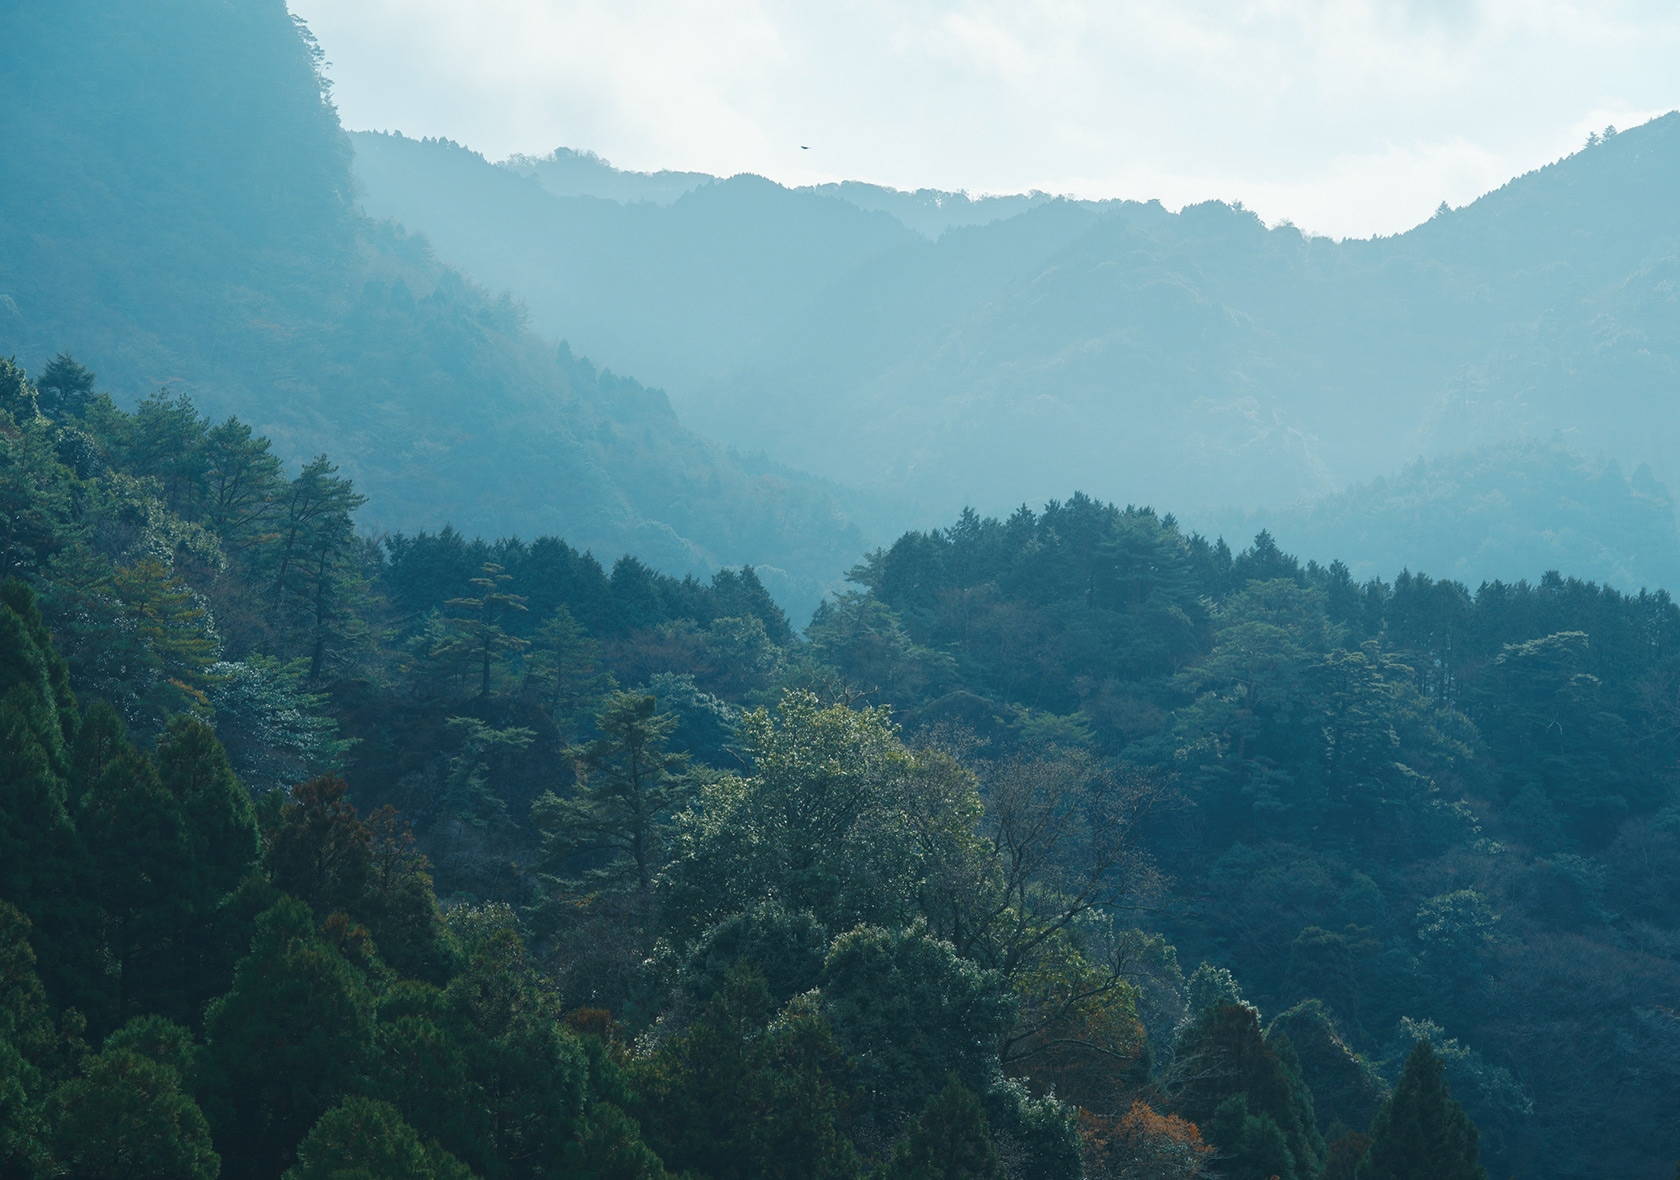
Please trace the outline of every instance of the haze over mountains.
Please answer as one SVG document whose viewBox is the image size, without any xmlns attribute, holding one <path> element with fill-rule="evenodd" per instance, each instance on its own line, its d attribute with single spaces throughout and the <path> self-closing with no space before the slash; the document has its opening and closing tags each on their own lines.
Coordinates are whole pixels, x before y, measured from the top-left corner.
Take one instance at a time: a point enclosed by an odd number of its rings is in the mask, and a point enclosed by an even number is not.
<svg viewBox="0 0 1680 1180">
<path fill-rule="evenodd" d="M 1622 133 L 1395 238 L 1336 243 L 1213 201 L 1172 213 L 1155 203 L 897 191 L 853 182 L 792 191 L 758 177 L 625 173 L 579 151 L 492 164 L 463 146 L 341 130 L 306 40 L 270 7 L 168 2 L 145 16 L 79 0 L 20 12 L 0 53 L 0 135 L 10 166 L 0 197 L 0 351 L 35 369 L 60 348 L 75 352 L 125 404 L 165 384 L 216 414 L 243 413 L 293 462 L 327 450 L 373 499 L 367 525 L 551 532 L 680 573 L 753 562 L 799 618 L 868 545 L 972 507 L 995 513 L 1080 491 L 1153 505 L 1213 531 L 1271 526 L 1292 549 L 1374 571 L 1421 553 L 1463 579 L 1537 577 L 1539 556 L 1622 586 L 1680 584 L 1680 554 L 1668 491 L 1680 478 L 1679 116 Z M 1401 502 L 1402 467 L 1422 457 L 1465 474 Z"/>
<path fill-rule="evenodd" d="M 0 142 L 8 166 L 0 194 L 0 355 L 14 354 L 33 372 L 60 349 L 75 353 L 125 405 L 165 384 L 215 416 L 238 413 L 275 441 L 277 452 L 294 465 L 326 450 L 372 499 L 363 526 L 558 533 L 611 559 L 628 550 L 677 573 L 757 561 L 780 593 L 813 603 L 822 587 L 808 571 L 844 568 L 863 541 L 820 483 L 761 466 L 749 467 L 681 426 L 662 395 L 625 378 L 608 378 L 525 327 L 525 312 L 437 260 L 425 240 L 363 216 L 352 199 L 351 154 L 306 38 L 279 4 L 219 5 L 180 0 L 138 7 L 72 0 L 10 12 L 0 47 Z"/>
<path fill-rule="evenodd" d="M 666 389 L 681 418 L 713 436 L 830 478 L 878 491 L 901 512 L 888 529 L 971 504 L 993 512 L 1087 488 L 1106 496 L 1170 506 L 1197 522 L 1230 521 L 1230 508 L 1277 510 L 1388 475 L 1414 459 L 1494 447 L 1462 464 L 1525 464 L 1519 438 L 1562 444 L 1603 469 L 1618 491 L 1602 510 L 1639 519 L 1637 552 L 1607 563 L 1572 550 L 1597 576 L 1671 581 L 1678 571 L 1665 491 L 1676 480 L 1677 268 L 1680 117 L 1671 115 L 1598 144 L 1394 238 L 1339 242 L 1307 236 L 1214 201 L 1172 213 L 1153 203 L 1020 199 L 1020 204 L 850 185 L 791 191 L 757 177 L 622 173 L 573 151 L 498 166 L 450 142 L 353 134 L 365 207 L 427 233 L 446 257 L 527 302 L 536 329 L 565 337 L 579 352 Z M 1449 515 L 1439 543 L 1470 578 L 1535 573 Z M 1576 500 L 1559 488 L 1544 513 L 1509 524 L 1555 535 Z M 1299 535 L 1334 546 L 1358 540 L 1359 530 Z"/>
</svg>

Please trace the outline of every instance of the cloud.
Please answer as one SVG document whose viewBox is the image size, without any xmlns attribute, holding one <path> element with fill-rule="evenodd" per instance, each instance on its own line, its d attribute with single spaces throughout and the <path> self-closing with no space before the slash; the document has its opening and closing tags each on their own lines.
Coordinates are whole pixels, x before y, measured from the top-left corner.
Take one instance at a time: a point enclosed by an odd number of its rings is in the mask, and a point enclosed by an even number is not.
<svg viewBox="0 0 1680 1180">
<path fill-rule="evenodd" d="M 1183 203 L 1212 196 L 1244 200 L 1267 217 L 1338 235 L 1393 232 L 1424 218 L 1443 199 L 1456 204 L 1579 145 L 1588 128 L 1630 124 L 1680 104 L 1680 12 L 1665 4 L 1490 0 L 887 0 L 298 0 L 291 0 L 326 48 L 346 125 L 452 137 L 494 157 L 566 146 L 594 149 L 621 166 L 759 172 L 790 184 L 851 177 L 898 185 L 1009 192 L 1032 188 Z"/>
</svg>

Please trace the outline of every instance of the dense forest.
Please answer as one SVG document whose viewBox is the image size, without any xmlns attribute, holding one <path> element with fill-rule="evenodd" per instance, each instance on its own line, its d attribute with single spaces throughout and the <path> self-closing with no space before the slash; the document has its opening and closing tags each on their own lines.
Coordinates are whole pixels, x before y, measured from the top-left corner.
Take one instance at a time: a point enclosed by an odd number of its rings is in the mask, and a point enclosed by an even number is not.
<svg viewBox="0 0 1680 1180">
<path fill-rule="evenodd" d="M 561 540 L 361 531 L 362 496 L 326 456 L 288 468 L 259 433 L 163 390 L 126 412 L 67 354 L 28 374 L 9 361 L 0 374 L 0 988 L 0 1171 L 23 1176 L 1173 1177 L 1658 1176 L 1673 1167 L 1680 1068 L 1679 609 L 1663 594 L 1629 595 L 1559 576 L 1469 587 L 1408 572 L 1388 582 L 1290 558 L 1264 532 L 1239 553 L 1153 511 L 1074 497 L 996 520 L 971 513 L 868 554 L 798 634 L 750 567 L 677 580 L 624 555 L 609 568 Z"/>
<path fill-rule="evenodd" d="M 342 130 L 316 42 L 281 0 L 31 0 L 8 7 L 0 53 L 0 903 L 0 1179 L 479 1180 L 1362 1180 L 1672 1176 L 1680 1147 L 1680 608 L 1660 589 L 1680 576 L 1673 498 L 1677 115 L 1618 134 L 1396 238 L 1330 243 L 1229 206 L 1000 197 L 617 170 L 578 151 L 492 164 L 458 144 Z"/>
</svg>

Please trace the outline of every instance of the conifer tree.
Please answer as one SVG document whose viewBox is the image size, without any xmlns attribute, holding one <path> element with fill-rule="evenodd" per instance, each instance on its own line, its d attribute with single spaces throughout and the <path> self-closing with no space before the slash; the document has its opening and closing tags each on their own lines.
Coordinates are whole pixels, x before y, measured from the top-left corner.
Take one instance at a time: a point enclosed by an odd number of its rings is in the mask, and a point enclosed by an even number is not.
<svg viewBox="0 0 1680 1180">
<path fill-rule="evenodd" d="M 683 770 L 687 758 L 666 748 L 677 717 L 659 713 L 655 697 L 617 692 L 608 699 L 596 720 L 602 737 L 569 751 L 579 770 L 573 797 L 563 799 L 550 792 L 539 799 L 532 812 L 545 841 L 544 872 L 554 877 L 565 871 L 565 862 L 573 856 L 593 856 L 605 863 L 589 871 L 592 878 L 625 881 L 644 905 L 651 903 L 655 875 L 662 865 L 670 820 L 686 782 Z"/>
<path fill-rule="evenodd" d="M 1370 1147 L 1355 1172 L 1356 1180 L 1486 1180 L 1487 1174 L 1478 1159 L 1478 1132 L 1460 1104 L 1451 1097 L 1443 1076 L 1443 1063 L 1426 1040 L 1420 1040 L 1407 1060 L 1402 1076 L 1372 1125 Z"/>
<path fill-rule="evenodd" d="M 527 611 L 525 596 L 509 593 L 505 586 L 514 579 L 499 564 L 488 562 L 481 567 L 480 575 L 470 580 L 478 594 L 449 599 L 446 604 L 462 612 L 461 616 L 444 620 L 447 636 L 434 652 L 433 656 L 452 656 L 463 666 L 470 666 L 480 679 L 480 698 L 489 698 L 492 669 L 496 659 L 504 652 L 518 651 L 529 644 L 526 640 L 510 634 L 502 624 L 508 613 Z"/>
<path fill-rule="evenodd" d="M 944 1088 L 930 1099 L 895 1149 L 885 1174 L 888 1180 L 1002 1180 L 1005 1174 L 991 1136 L 989 1125 L 977 1097 L 953 1074 Z"/>
<path fill-rule="evenodd" d="M 67 353 L 61 352 L 42 368 L 36 382 L 40 410 L 49 418 L 81 417 L 92 397 L 96 374 L 80 364 Z"/>
</svg>

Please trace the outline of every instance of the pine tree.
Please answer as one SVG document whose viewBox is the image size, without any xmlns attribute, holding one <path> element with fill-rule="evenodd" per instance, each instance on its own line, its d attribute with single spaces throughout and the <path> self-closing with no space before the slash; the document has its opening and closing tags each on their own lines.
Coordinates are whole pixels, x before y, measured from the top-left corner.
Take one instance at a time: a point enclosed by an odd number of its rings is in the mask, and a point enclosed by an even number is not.
<svg viewBox="0 0 1680 1180">
<path fill-rule="evenodd" d="M 67 417 L 80 417 L 92 399 L 96 374 L 75 361 L 69 354 L 61 352 L 43 367 L 36 382 L 41 412 L 51 419 L 60 420 Z"/>
<path fill-rule="evenodd" d="M 669 823 L 687 781 L 683 771 L 686 758 L 665 748 L 678 718 L 658 712 L 655 697 L 616 692 L 608 699 L 596 721 L 602 737 L 568 752 L 575 759 L 579 777 L 572 798 L 562 799 L 552 793 L 545 794 L 532 809 L 535 821 L 544 838 L 544 872 L 553 878 L 565 871 L 565 862 L 574 856 L 589 856 L 605 863 L 589 871 L 592 878 L 627 881 L 643 905 L 651 905 L 654 877 L 662 865 Z"/>
<path fill-rule="evenodd" d="M 481 567 L 480 576 L 469 580 L 478 590 L 477 595 L 449 599 L 446 604 L 462 612 L 460 616 L 444 620 L 447 637 L 432 654 L 436 656 L 452 656 L 463 666 L 470 666 L 480 680 L 479 697 L 489 698 L 492 668 L 499 655 L 528 647 L 528 641 L 509 634 L 502 624 L 507 613 L 527 611 L 525 596 L 509 593 L 503 586 L 513 579 L 499 564 L 488 562 Z"/>
<path fill-rule="evenodd" d="M 1398 1084 L 1372 1124 L 1370 1147 L 1355 1172 L 1356 1180 L 1486 1180 L 1487 1174 L 1478 1159 L 1478 1132 L 1460 1104 L 1450 1096 L 1443 1074 L 1443 1063 L 1426 1040 L 1420 1040 L 1408 1059 Z"/>
</svg>

